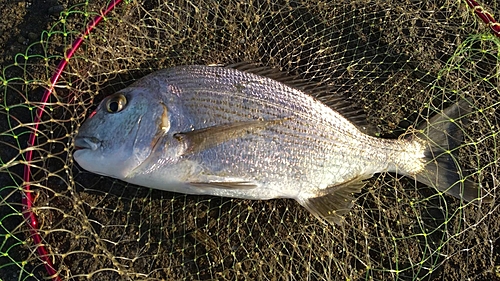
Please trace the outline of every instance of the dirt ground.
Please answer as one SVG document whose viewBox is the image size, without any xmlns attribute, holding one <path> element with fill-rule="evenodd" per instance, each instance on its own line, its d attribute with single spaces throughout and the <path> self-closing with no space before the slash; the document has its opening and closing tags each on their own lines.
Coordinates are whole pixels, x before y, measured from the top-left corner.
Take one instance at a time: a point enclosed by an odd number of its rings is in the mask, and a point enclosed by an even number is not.
<svg viewBox="0 0 500 281">
<path fill-rule="evenodd" d="M 316 81 L 325 81 L 325 77 L 337 77 L 331 83 L 332 91 L 343 94 L 365 111 L 368 121 L 381 137 L 398 137 L 416 120 L 434 113 L 421 105 L 428 103 L 448 104 L 465 91 L 477 105 L 492 105 L 467 128 L 468 141 L 477 145 L 463 146 L 459 162 L 469 169 L 482 169 L 482 180 L 491 191 L 497 183 L 498 136 L 475 142 L 482 136 L 490 136 L 499 131 L 498 76 L 490 78 L 498 52 L 465 51 L 455 58 L 457 46 L 464 43 L 471 50 L 494 50 L 495 45 L 489 41 L 467 45 L 468 35 L 484 31 L 464 4 L 453 5 L 448 1 L 431 1 L 423 5 L 410 1 L 393 1 L 379 5 L 367 0 L 366 8 L 360 0 L 338 9 L 345 11 L 332 19 L 332 26 L 320 19 L 329 18 L 328 1 L 312 6 L 305 1 L 276 1 L 278 6 L 297 8 L 286 17 L 276 12 L 271 4 L 263 17 L 253 22 L 246 16 L 265 6 L 240 4 L 232 8 L 244 11 L 234 15 L 215 5 L 199 6 L 218 13 L 204 14 L 188 1 L 179 11 L 166 4 L 159 10 L 151 9 L 163 1 L 145 1 L 144 10 L 127 7 L 119 11 L 132 16 L 108 20 L 120 26 L 101 28 L 77 56 L 84 59 L 75 59 L 63 79 L 72 86 L 58 90 L 58 98 L 65 106 L 54 106 L 50 114 L 56 119 L 41 127 L 48 133 L 40 135 L 39 156 L 54 155 L 38 162 L 47 168 L 38 170 L 33 176 L 38 182 L 36 210 L 47 247 L 64 280 L 451 280 L 500 280 L 500 215 L 495 203 L 487 206 L 462 205 L 450 196 L 436 196 L 436 191 L 395 175 L 375 176 L 360 194 L 345 226 L 325 227 L 293 200 L 254 201 L 202 196 L 188 196 L 133 186 L 81 170 L 70 158 L 72 133 L 101 99 L 153 70 L 171 65 L 193 63 L 208 64 L 255 60 Z M 40 60 L 24 68 L 11 66 L 19 52 L 30 55 L 63 51 L 62 44 L 38 45 L 42 32 L 61 20 L 59 12 L 82 2 L 72 0 L 20 1 L 0 0 L 0 66 L 7 71 L 1 77 L 45 76 L 36 71 L 50 73 Z M 22 175 L 22 164 L 0 172 L 0 239 L 0 251 L 9 255 L 0 259 L 0 281 L 43 280 L 47 276 L 35 254 L 21 217 L 12 211 L 21 212 L 21 196 L 13 187 L 22 183 L 22 179 L 11 174 Z M 32 115 L 24 106 L 0 115 L 0 132 L 11 132 L 13 121 L 8 116 L 16 115 L 20 124 L 30 123 Z M 23 104 L 26 92 L 33 100 L 40 96 L 41 88 L 28 86 L 30 91 L 0 96 L 3 105 Z M 5 146 L 0 159 L 15 159 L 19 155 L 18 145 L 9 134 L 2 134 L 0 140 Z M 181 19 L 173 32 L 156 17 L 169 11 Z M 131 29 L 125 37 L 122 28 L 134 26 L 137 14 L 149 28 Z M 500 3 L 485 0 L 484 4 L 500 18 Z M 27 142 L 27 134 L 21 128 L 12 131 L 22 144 Z M 77 15 L 66 22 L 67 28 L 81 30 Z M 465 57 L 475 58 L 454 68 L 445 65 Z M 87 10 L 99 10 L 103 1 L 91 1 Z M 300 34 L 326 34 L 324 42 Z M 205 22 L 215 23 L 225 28 L 211 30 Z M 263 28 L 257 36 L 247 31 L 256 28 Z M 230 25 L 233 17 L 245 27 Z M 25 89 L 23 85 L 14 83 L 12 89 Z M 11 234 L 28 243 L 19 243 Z M 321 48 L 329 43 L 337 48 Z M 57 140 L 49 144 L 42 142 L 47 139 Z M 21 267 L 12 263 L 26 261 Z M 77 91 L 83 93 L 73 100 Z"/>
</svg>

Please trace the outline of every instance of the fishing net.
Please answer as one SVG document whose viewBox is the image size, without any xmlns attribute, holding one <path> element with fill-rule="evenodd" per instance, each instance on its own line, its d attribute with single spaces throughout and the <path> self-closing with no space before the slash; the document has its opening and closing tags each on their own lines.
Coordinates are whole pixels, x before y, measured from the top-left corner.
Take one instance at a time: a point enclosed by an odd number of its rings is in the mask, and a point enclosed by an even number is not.
<svg viewBox="0 0 500 281">
<path fill-rule="evenodd" d="M 81 47 L 70 57 L 66 51 L 97 15 L 105 13 L 106 1 L 94 0 L 85 2 L 69 0 L 51 4 L 51 15 L 41 15 L 31 1 L 2 3 L 5 20 L 20 14 L 25 20 L 4 25 L 0 43 L 4 45 L 0 85 L 0 280 L 426 280 L 491 280 L 500 277 L 500 222 L 496 199 L 500 145 L 500 44 L 498 19 L 500 7 L 497 1 L 453 1 L 369 0 L 349 1 L 287 0 L 267 1 L 208 0 L 192 1 L 137 0 L 120 3 L 84 38 Z M 139 187 L 84 171 L 72 159 L 73 139 L 79 127 L 102 98 L 127 86 L 137 79 L 156 70 L 176 65 L 195 64 L 230 64 L 238 62 L 250 62 L 277 69 L 329 87 L 332 94 L 346 96 L 349 101 L 362 109 L 380 137 L 397 138 L 458 100 L 466 99 L 472 108 L 467 124 L 457 121 L 466 139 L 454 154 L 465 175 L 481 185 L 494 200 L 490 203 L 477 204 L 464 202 L 396 174 L 377 174 L 357 196 L 352 210 L 342 225 L 326 227 L 292 199 L 257 201 L 177 194 Z M 68 62 L 55 85 L 50 80 L 61 60 Z M 46 31 L 25 35 L 26 21 Z M 42 99 L 46 90 L 53 90 L 46 102 Z M 40 23 L 35 18 L 30 15 L 40 15 Z"/>
</svg>

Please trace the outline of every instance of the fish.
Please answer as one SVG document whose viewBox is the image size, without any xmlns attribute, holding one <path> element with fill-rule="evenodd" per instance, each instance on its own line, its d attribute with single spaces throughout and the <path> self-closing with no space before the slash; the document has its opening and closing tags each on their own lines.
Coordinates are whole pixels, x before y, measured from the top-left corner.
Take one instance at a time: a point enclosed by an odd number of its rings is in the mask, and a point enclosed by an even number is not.
<svg viewBox="0 0 500 281">
<path fill-rule="evenodd" d="M 463 141 L 463 133 L 459 126 L 461 120 L 465 121 L 471 110 L 467 100 L 461 100 L 439 112 L 409 133 L 395 139 L 381 138 L 369 132 L 365 118 L 342 98 L 332 98 L 328 104 L 316 97 L 321 87 L 282 72 L 242 64 L 233 67 L 194 65 L 176 66 L 154 72 L 138 80 L 131 85 L 103 99 L 93 113 L 78 129 L 74 142 L 74 159 L 84 170 L 150 188 L 186 194 L 207 195 L 256 200 L 292 198 L 326 224 L 343 224 L 354 203 L 355 197 L 376 173 L 390 172 L 405 176 L 464 201 L 478 203 L 484 195 L 479 185 L 465 178 L 453 154 Z"/>
</svg>

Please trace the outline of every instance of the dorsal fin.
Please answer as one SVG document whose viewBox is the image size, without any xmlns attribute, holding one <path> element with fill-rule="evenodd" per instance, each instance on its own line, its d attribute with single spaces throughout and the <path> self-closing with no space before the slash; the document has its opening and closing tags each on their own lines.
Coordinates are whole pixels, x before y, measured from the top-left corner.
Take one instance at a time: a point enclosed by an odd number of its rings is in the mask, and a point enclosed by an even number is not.
<svg viewBox="0 0 500 281">
<path fill-rule="evenodd" d="M 375 136 L 377 133 L 375 126 L 368 124 L 366 116 L 363 110 L 358 106 L 357 106 L 345 100 L 349 99 L 344 95 L 333 93 L 331 91 L 331 86 L 308 80 L 299 77 L 299 75 L 290 75 L 277 69 L 259 65 L 254 63 L 241 62 L 225 66 L 227 67 L 269 78 L 293 88 L 301 91 L 317 99 L 326 105 L 339 113 L 362 131 L 363 133 Z"/>
<path fill-rule="evenodd" d="M 323 95 L 316 98 L 326 105 L 339 113 L 353 124 L 364 133 L 373 136 L 378 136 L 379 132 L 375 126 L 367 122 L 367 118 L 363 109 L 349 101 L 345 95 L 338 95 L 330 93 L 331 94 Z"/>
</svg>

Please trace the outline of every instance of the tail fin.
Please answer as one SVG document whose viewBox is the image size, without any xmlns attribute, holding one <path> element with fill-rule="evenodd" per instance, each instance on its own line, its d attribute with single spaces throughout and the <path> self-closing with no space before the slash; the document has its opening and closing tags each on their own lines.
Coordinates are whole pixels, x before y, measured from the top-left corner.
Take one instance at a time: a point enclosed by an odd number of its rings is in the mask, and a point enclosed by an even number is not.
<svg viewBox="0 0 500 281">
<path fill-rule="evenodd" d="M 479 203 L 483 199 L 483 194 L 479 186 L 470 180 L 463 180 L 464 177 L 455 157 L 456 149 L 463 141 L 463 132 L 459 125 L 460 123 L 464 124 L 466 120 L 465 116 L 471 111 L 467 101 L 463 100 L 445 109 L 440 113 L 433 117 L 425 124 L 419 127 L 419 131 L 418 138 L 424 140 L 428 146 L 425 155 L 425 161 L 426 165 L 424 170 L 416 175 L 416 180 L 422 183 L 436 188 L 441 191 L 468 202 Z"/>
</svg>

